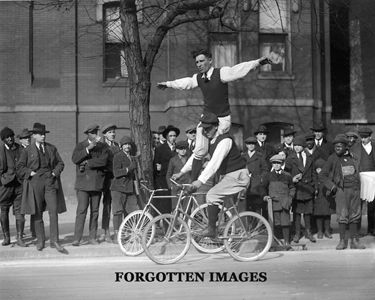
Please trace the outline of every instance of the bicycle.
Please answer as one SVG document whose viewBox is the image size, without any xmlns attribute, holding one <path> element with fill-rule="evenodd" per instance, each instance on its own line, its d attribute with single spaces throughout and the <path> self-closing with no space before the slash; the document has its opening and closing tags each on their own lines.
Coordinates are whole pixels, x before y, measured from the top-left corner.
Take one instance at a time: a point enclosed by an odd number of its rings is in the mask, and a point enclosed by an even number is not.
<svg viewBox="0 0 375 300">
<path fill-rule="evenodd" d="M 159 217 L 162 213 L 152 204 L 152 199 L 161 199 L 174 198 L 177 196 L 158 196 L 154 194 L 158 192 L 169 191 L 166 189 L 156 189 L 154 190 L 150 189 L 146 186 L 143 180 L 140 184 L 142 189 L 146 191 L 149 195 L 148 200 L 146 204 L 142 210 L 137 210 L 129 214 L 122 222 L 119 228 L 119 231 L 117 236 L 117 240 L 120 248 L 123 253 L 129 256 L 136 256 L 144 252 L 141 242 L 142 234 L 146 225 L 154 218 L 151 213 L 152 209 L 153 209 Z M 186 209 L 186 213 L 192 207 L 200 206 L 194 196 L 191 197 L 189 197 L 189 201 Z M 156 222 L 152 227 L 150 237 L 154 236 L 158 224 Z"/>
<path fill-rule="evenodd" d="M 251 261 L 259 259 L 267 253 L 271 246 L 273 238 L 272 230 L 267 220 L 258 214 L 253 212 L 243 212 L 239 213 L 235 204 L 230 197 L 230 205 L 228 209 L 222 204 L 219 214 L 219 220 L 225 220 L 224 214 L 228 211 L 233 212 L 221 235 L 220 230 L 217 240 L 224 242 L 224 247 L 231 256 L 237 260 L 244 261 Z M 147 256 L 156 263 L 161 264 L 169 264 L 177 262 L 185 256 L 190 246 L 192 233 L 190 228 L 184 219 L 179 216 L 181 214 L 191 220 L 196 220 L 186 215 L 180 208 L 184 193 L 189 189 L 188 185 L 183 185 L 178 198 L 178 202 L 175 210 L 170 214 L 164 214 L 155 218 L 145 227 L 142 237 L 142 245 Z M 157 221 L 163 224 L 162 231 L 152 236 L 152 228 Z M 203 211 L 200 215 L 203 219 L 207 216 L 203 210 L 208 206 L 205 204 L 199 207 L 198 211 Z M 200 223 L 193 226 L 201 227 Z M 194 235 L 199 236 L 196 231 Z"/>
</svg>

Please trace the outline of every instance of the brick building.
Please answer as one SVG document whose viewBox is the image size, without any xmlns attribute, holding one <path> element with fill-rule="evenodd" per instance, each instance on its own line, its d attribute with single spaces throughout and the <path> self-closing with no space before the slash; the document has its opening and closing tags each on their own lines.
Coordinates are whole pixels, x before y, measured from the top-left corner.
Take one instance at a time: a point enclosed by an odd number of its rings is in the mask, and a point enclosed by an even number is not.
<svg viewBox="0 0 375 300">
<path fill-rule="evenodd" d="M 152 129 L 161 125 L 174 124 L 183 129 L 189 124 L 198 120 L 202 104 L 200 91 L 160 91 L 155 88 L 155 82 L 190 76 L 195 72 L 195 65 L 190 53 L 193 49 L 208 47 L 212 50 L 216 66 L 229 65 L 271 54 L 278 64 L 255 71 L 242 80 L 230 84 L 230 97 L 234 126 L 240 136 L 248 137 L 259 124 L 266 124 L 270 130 L 270 141 L 278 142 L 284 128 L 291 125 L 299 132 L 307 132 L 314 121 L 324 121 L 333 133 L 362 122 L 375 122 L 375 110 L 370 104 L 374 98 L 375 90 L 371 85 L 375 76 L 374 61 L 372 57 L 374 46 L 373 32 L 369 29 L 374 23 L 363 7 L 375 7 L 370 0 L 356 1 L 350 6 L 348 1 L 332 1 L 332 6 L 321 0 L 308 1 L 288 0 L 278 0 L 278 8 L 273 1 L 260 1 L 244 0 L 232 21 L 239 31 L 235 33 L 221 26 L 218 21 L 203 22 L 183 25 L 170 32 L 162 45 L 153 69 L 150 112 Z M 66 166 L 62 177 L 66 195 L 74 195 L 75 168 L 71 162 L 71 155 L 76 142 L 84 138 L 83 129 L 88 123 L 96 122 L 102 125 L 112 122 L 119 125 L 118 138 L 129 131 L 127 73 L 119 43 L 118 2 L 111 0 L 94 0 L 60 1 L 0 1 L 0 127 L 8 126 L 18 132 L 25 127 L 31 127 L 35 120 L 44 123 L 51 132 L 46 139 L 58 147 Z M 357 54 L 346 56 L 348 63 L 344 69 L 332 64 L 332 56 L 337 63 L 337 53 L 330 53 L 332 29 L 344 22 L 349 29 L 345 36 L 347 49 Z M 359 55 L 350 44 L 349 30 L 357 30 L 361 39 L 362 47 Z M 332 95 L 332 86 L 336 94 L 349 84 L 349 93 L 344 90 L 346 107 L 342 110 L 341 98 Z M 140 26 L 147 28 L 147 18 L 139 13 Z M 352 64 L 365 67 L 354 74 Z M 343 75 L 331 84 L 332 67 L 335 80 L 338 73 Z M 332 16 L 341 14 L 337 24 L 332 22 Z M 365 104 L 364 108 L 355 110 L 356 103 Z M 363 70 L 363 81 L 358 83 L 359 74 Z M 365 20 L 366 28 L 359 27 L 361 20 Z M 357 17 L 360 23 L 350 22 Z M 148 37 L 145 29 L 144 40 Z"/>
</svg>

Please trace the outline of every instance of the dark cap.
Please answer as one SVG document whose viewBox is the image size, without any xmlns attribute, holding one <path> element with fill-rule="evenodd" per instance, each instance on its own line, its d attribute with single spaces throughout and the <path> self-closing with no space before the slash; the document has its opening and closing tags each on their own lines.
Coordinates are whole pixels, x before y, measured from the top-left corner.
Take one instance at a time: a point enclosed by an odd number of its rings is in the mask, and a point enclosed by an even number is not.
<svg viewBox="0 0 375 300">
<path fill-rule="evenodd" d="M 104 134 L 108 131 L 115 129 L 117 129 L 117 126 L 114 124 L 109 124 L 105 125 L 102 129 L 102 133 Z"/>
<path fill-rule="evenodd" d="M 359 134 L 357 132 L 353 131 L 349 131 L 345 133 L 346 137 L 352 137 L 359 138 Z"/>
<path fill-rule="evenodd" d="M 315 132 L 315 131 L 317 132 L 321 132 L 325 130 L 326 128 L 322 122 L 318 122 L 320 123 L 316 123 L 312 126 L 314 127 L 311 127 L 311 130 Z"/>
<path fill-rule="evenodd" d="M 177 141 L 176 144 L 176 149 L 187 149 L 189 146 L 188 142 L 185 140 L 180 140 L 182 141 Z"/>
<path fill-rule="evenodd" d="M 31 137 L 32 133 L 31 131 L 26 128 L 24 128 L 17 136 L 17 138 L 22 139 L 28 138 Z"/>
<path fill-rule="evenodd" d="M 306 134 L 305 137 L 305 141 L 314 140 L 315 140 L 315 135 L 313 134 Z"/>
<path fill-rule="evenodd" d="M 255 137 L 251 136 L 247 138 L 246 138 L 244 142 L 246 143 L 244 144 L 255 144 L 257 143 L 257 139 Z"/>
<path fill-rule="evenodd" d="M 43 134 L 48 133 L 51 131 L 47 131 L 46 128 L 45 124 L 38 123 L 34 123 L 32 131 L 33 134 Z"/>
<path fill-rule="evenodd" d="M 217 116 L 214 113 L 208 112 L 202 115 L 200 119 L 200 124 L 199 126 L 203 128 L 207 128 L 212 126 L 214 125 L 218 125 L 219 121 Z"/>
<path fill-rule="evenodd" d="M 296 132 L 296 131 L 290 128 L 288 128 L 284 130 L 284 134 L 283 135 L 284 137 L 293 135 L 294 136 Z"/>
<path fill-rule="evenodd" d="M 283 163 L 284 161 L 284 159 L 282 155 L 276 154 L 277 155 L 273 155 L 270 159 L 270 160 L 271 163 L 276 162 Z"/>
<path fill-rule="evenodd" d="M 196 125 L 192 124 L 188 126 L 187 127 L 185 131 L 186 133 L 190 133 L 194 131 L 196 131 Z"/>
<path fill-rule="evenodd" d="M 314 165 L 315 163 L 315 168 L 323 168 L 326 162 L 324 159 L 320 158 L 319 158 L 315 161 Z"/>
<path fill-rule="evenodd" d="M 92 133 L 98 130 L 99 130 L 100 126 L 97 124 L 91 124 L 87 126 L 84 131 L 85 134 Z"/>
<path fill-rule="evenodd" d="M 358 130 L 360 137 L 367 137 L 371 135 L 372 134 L 372 130 L 370 128 L 366 127 L 362 128 Z"/>
<path fill-rule="evenodd" d="M 176 127 L 172 125 L 168 125 L 165 130 L 164 130 L 162 134 L 165 139 L 166 137 L 170 131 L 174 131 L 176 132 L 176 136 L 178 136 L 180 134 L 180 130 Z"/>
<path fill-rule="evenodd" d="M 0 132 L 1 141 L 2 140 L 3 140 L 7 138 L 15 135 L 13 130 L 8 127 L 4 127 Z"/>
<path fill-rule="evenodd" d="M 348 140 L 345 134 L 337 134 L 332 143 L 335 144 L 339 143 L 348 144 Z"/>
<path fill-rule="evenodd" d="M 131 144 L 133 143 L 131 138 L 127 136 L 123 136 L 120 141 L 119 144 L 120 142 L 120 146 L 124 145 L 125 144 Z"/>
<path fill-rule="evenodd" d="M 268 134 L 269 132 L 267 129 L 267 127 L 263 125 L 260 125 L 254 133 L 256 135 L 259 133 L 263 133 Z"/>
<path fill-rule="evenodd" d="M 157 131 L 156 132 L 156 133 L 163 134 L 164 130 L 165 132 L 166 126 L 162 125 L 160 126 L 159 126 Z"/>
<path fill-rule="evenodd" d="M 305 136 L 299 135 L 300 136 L 296 136 L 293 140 L 293 145 L 295 145 L 304 146 L 305 144 Z"/>
</svg>

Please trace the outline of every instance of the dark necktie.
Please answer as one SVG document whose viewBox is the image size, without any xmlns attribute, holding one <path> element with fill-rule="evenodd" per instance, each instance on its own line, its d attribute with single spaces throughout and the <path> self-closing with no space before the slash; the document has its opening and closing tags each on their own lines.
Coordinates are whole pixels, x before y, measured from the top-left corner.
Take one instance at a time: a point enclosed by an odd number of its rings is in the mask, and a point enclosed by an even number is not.
<svg viewBox="0 0 375 300">
<path fill-rule="evenodd" d="M 303 158 L 301 153 L 299 153 L 298 156 L 299 161 L 301 166 L 304 167 Z"/>
<path fill-rule="evenodd" d="M 207 77 L 207 72 L 204 72 L 204 80 L 205 82 L 209 82 L 208 75 Z"/>
<path fill-rule="evenodd" d="M 44 145 L 42 144 L 40 144 L 39 147 L 40 152 L 44 154 L 45 154 Z"/>
</svg>

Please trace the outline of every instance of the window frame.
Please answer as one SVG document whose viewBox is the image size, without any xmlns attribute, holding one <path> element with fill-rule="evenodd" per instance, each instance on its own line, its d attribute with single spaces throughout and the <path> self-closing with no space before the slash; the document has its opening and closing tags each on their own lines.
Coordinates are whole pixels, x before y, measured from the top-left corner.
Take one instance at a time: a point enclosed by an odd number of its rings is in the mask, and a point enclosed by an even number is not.
<svg viewBox="0 0 375 300">
<path fill-rule="evenodd" d="M 218 44 L 220 43 L 218 42 L 233 42 L 233 43 L 235 47 L 235 56 L 234 61 L 228 64 L 225 64 L 225 66 L 233 66 L 233 65 L 238 64 L 239 58 L 239 42 L 238 37 L 239 39 L 238 33 L 228 32 L 210 32 L 209 35 L 209 47 L 210 51 L 212 54 L 214 62 L 215 68 L 219 68 L 224 66 L 218 65 L 217 66 L 214 57 L 214 46 Z"/>
</svg>

